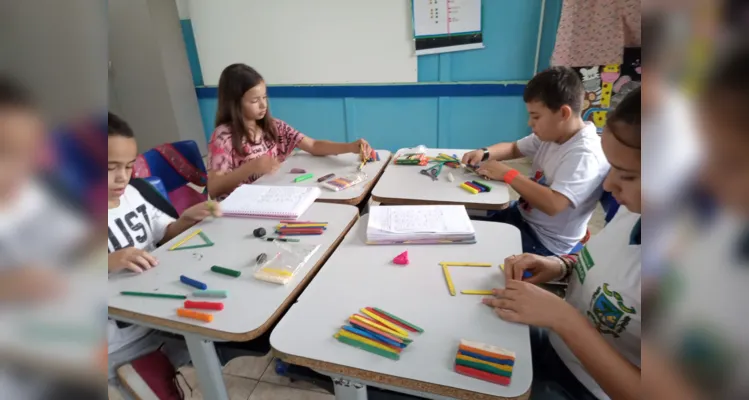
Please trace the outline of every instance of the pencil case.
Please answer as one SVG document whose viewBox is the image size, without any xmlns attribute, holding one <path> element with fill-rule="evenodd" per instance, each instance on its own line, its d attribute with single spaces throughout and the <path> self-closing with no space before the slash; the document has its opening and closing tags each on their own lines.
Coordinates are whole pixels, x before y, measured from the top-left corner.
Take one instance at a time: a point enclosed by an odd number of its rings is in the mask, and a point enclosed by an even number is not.
<svg viewBox="0 0 749 400">
<path fill-rule="evenodd" d="M 400 154 L 396 156 L 394 160 L 394 164 L 399 165 L 417 165 L 422 166 L 427 165 L 428 161 L 428 157 L 423 153 L 406 153 L 404 154 Z"/>
<path fill-rule="evenodd" d="M 361 172 L 349 175 L 341 177 L 331 179 L 320 184 L 325 188 L 334 191 L 341 191 L 358 184 L 364 181 L 367 177 L 366 173 Z"/>
<path fill-rule="evenodd" d="M 307 245 L 297 244 L 277 243 L 276 245 L 279 251 L 272 257 L 257 265 L 253 276 L 259 280 L 279 284 L 286 284 L 293 279 L 297 272 L 303 268 L 309 259 L 318 249 L 320 245 Z"/>
</svg>

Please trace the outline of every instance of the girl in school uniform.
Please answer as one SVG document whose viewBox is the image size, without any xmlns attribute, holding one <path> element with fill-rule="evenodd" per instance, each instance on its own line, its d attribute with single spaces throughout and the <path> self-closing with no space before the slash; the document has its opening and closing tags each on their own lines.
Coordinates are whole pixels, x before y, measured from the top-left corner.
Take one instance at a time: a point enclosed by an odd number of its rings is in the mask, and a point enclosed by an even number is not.
<svg viewBox="0 0 749 400">
<path fill-rule="evenodd" d="M 209 142 L 209 154 L 208 193 L 215 198 L 225 197 L 241 184 L 250 184 L 262 176 L 274 172 L 280 168 L 280 164 L 297 148 L 316 156 L 335 155 L 349 153 L 358 153 L 370 154 L 371 150 L 370 146 L 363 138 L 347 144 L 323 140 L 316 140 L 304 135 L 283 121 L 272 117 L 270 113 L 266 85 L 261 75 L 254 69 L 244 64 L 232 64 L 224 69 L 220 77 L 218 89 L 218 106 L 214 131 Z"/>
<path fill-rule="evenodd" d="M 532 325 L 531 338 L 534 377 L 531 399 L 637 399 L 642 397 L 640 380 L 641 352 L 641 257 L 640 240 L 641 184 L 640 170 L 641 145 L 640 88 L 629 94 L 609 116 L 602 138 L 602 148 L 612 168 L 603 183 L 622 206 L 612 221 L 575 256 L 546 257 L 530 254 L 511 256 L 505 260 L 506 289 L 494 289 L 494 297 L 484 299 L 483 303 L 494 307 L 496 314 L 508 321 Z M 564 279 L 569 283 L 566 298 L 562 299 L 535 284 Z M 531 271 L 532 277 L 522 281 L 524 271 Z"/>
</svg>

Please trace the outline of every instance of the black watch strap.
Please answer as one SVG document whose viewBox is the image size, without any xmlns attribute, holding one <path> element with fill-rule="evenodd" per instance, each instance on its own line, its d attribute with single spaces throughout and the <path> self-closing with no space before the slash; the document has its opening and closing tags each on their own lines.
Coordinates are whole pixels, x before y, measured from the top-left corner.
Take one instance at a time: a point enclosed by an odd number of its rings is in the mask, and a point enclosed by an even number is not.
<svg viewBox="0 0 749 400">
<path fill-rule="evenodd" d="M 481 148 L 484 152 L 482 159 L 482 163 L 483 162 L 488 160 L 490 156 L 490 152 L 489 152 L 488 148 Z"/>
</svg>

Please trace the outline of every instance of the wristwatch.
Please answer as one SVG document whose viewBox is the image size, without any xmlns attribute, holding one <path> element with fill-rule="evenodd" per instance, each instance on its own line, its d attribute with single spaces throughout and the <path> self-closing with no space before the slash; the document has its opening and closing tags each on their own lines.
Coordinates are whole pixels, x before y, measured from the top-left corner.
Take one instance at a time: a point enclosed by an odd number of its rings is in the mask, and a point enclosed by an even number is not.
<svg viewBox="0 0 749 400">
<path fill-rule="evenodd" d="M 489 152 L 488 148 L 481 148 L 481 151 L 482 149 L 484 153 L 481 161 L 484 162 L 488 160 L 490 156 L 490 152 Z"/>
</svg>

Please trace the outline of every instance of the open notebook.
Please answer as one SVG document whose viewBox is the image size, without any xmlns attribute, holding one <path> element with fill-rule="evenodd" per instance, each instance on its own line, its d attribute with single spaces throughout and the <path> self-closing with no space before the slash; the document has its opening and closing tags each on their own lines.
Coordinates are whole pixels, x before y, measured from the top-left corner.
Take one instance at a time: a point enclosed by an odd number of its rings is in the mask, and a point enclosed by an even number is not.
<svg viewBox="0 0 749 400">
<path fill-rule="evenodd" d="M 385 206 L 371 207 L 366 234 L 368 244 L 469 244 L 476 243 L 475 231 L 464 206 L 452 205 L 420 206 Z"/>
<path fill-rule="evenodd" d="M 321 193 L 319 187 L 285 186 L 241 185 L 220 203 L 223 214 L 230 216 L 236 216 L 262 218 L 297 219 L 311 206 Z"/>
</svg>

